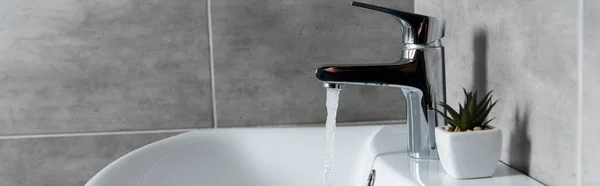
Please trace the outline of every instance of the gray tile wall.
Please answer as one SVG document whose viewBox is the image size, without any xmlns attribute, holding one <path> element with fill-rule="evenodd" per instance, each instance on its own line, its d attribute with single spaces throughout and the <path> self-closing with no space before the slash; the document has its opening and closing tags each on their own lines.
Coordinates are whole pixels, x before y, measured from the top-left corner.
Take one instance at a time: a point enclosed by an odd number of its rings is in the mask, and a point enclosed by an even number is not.
<svg viewBox="0 0 600 186">
<path fill-rule="evenodd" d="M 315 69 L 324 64 L 362 63 L 374 63 L 393 62 L 399 55 L 401 33 L 399 25 L 393 18 L 383 14 L 351 7 L 349 1 L 341 0 L 324 1 L 320 0 L 269 0 L 247 1 L 222 0 L 212 2 L 213 33 L 217 113 L 217 124 L 221 127 L 274 124 L 318 123 L 325 120 L 325 91 L 314 77 Z M 399 119 L 404 119 L 404 98 L 399 90 L 387 88 L 359 87 L 347 86 L 342 93 L 338 117 L 339 121 L 361 121 Z M 372 2 L 408 11 L 413 9 L 412 1 L 376 0 Z"/>
<path fill-rule="evenodd" d="M 132 150 L 161 139 L 178 134 L 176 133 L 161 133 L 157 134 L 136 134 L 89 136 L 61 137 L 18 139 L 6 139 L 0 140 L 0 185 L 13 186 L 82 186 L 90 178 L 108 164 Z"/>
<path fill-rule="evenodd" d="M 442 40 L 446 48 L 447 87 L 449 103 L 457 103 L 463 99 L 461 88 L 485 90 L 494 90 L 494 95 L 501 99 L 492 114 L 496 119 L 491 123 L 503 131 L 503 148 L 501 160 L 540 181 L 550 185 L 577 185 L 577 133 L 578 123 L 577 88 L 578 80 L 577 44 L 578 29 L 577 25 L 578 15 L 578 4 L 576 0 L 541 0 L 523 1 L 519 0 L 493 1 L 478 0 L 474 1 L 464 0 L 447 1 L 441 0 L 424 0 L 415 2 L 415 12 L 439 17 L 447 20 L 446 38 Z"/>
<path fill-rule="evenodd" d="M 154 1 L 132 0 L 55 0 L 37 1 L 3 0 L 0 4 L 0 112 L 0 185 L 81 185 L 105 165 L 133 149 L 174 134 L 169 132 L 153 134 L 157 132 L 179 129 L 212 127 L 215 122 L 221 127 L 250 126 L 256 125 L 320 123 L 325 119 L 324 97 L 325 91 L 314 77 L 314 70 L 323 63 L 377 63 L 394 61 L 399 55 L 401 29 L 394 19 L 382 14 L 351 7 L 349 1 L 335 0 L 280 1 L 272 0 L 245 1 L 224 0 L 212 1 L 212 6 L 207 8 L 207 0 L 160 0 Z M 338 117 L 342 121 L 374 121 L 404 119 L 404 104 L 400 90 L 381 88 L 348 86 L 343 90 Z M 375 0 L 370 2 L 409 11 L 413 10 L 412 0 Z M 214 71 L 215 77 L 211 77 L 210 45 L 209 28 L 213 30 Z M 216 100 L 212 100 L 211 78 L 215 81 Z M 208 25 L 208 8 L 212 11 L 212 26 Z M 120 131 L 132 131 L 137 134 L 114 135 Z M 213 103 L 216 103 L 217 118 L 213 118 Z M 45 134 L 55 134 L 59 137 L 46 138 Z"/>
<path fill-rule="evenodd" d="M 600 72 L 600 11 L 600 1 L 594 0 L 584 0 L 584 5 L 583 14 L 584 18 L 583 37 L 583 57 L 582 74 L 583 84 L 582 128 L 583 135 L 582 138 L 582 170 L 582 183 L 586 186 L 593 186 L 600 185 L 600 166 L 600 143 L 600 137 L 597 133 L 600 129 L 597 117 L 600 110 L 600 74 L 597 73 Z"/>
<path fill-rule="evenodd" d="M 2 88 L 0 92 L 0 134 L 24 134 L 155 129 L 211 127 L 211 106 L 207 27 L 206 2 L 193 0 L 159 1 L 113 1 L 101 0 L 83 1 L 73 0 L 36 2 L 15 0 L 1 2 L 2 21 L 0 25 L 0 81 Z"/>
</svg>

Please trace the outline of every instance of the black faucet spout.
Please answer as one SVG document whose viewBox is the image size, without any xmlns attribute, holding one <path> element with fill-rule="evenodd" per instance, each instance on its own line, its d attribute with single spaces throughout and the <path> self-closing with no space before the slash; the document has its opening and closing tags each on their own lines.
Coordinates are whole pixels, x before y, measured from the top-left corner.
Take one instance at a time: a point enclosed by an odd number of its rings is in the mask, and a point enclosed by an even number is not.
<svg viewBox="0 0 600 186">
<path fill-rule="evenodd" d="M 392 65 L 372 65 L 368 66 L 362 65 L 357 66 L 345 65 L 328 65 L 317 69 L 316 76 L 320 81 L 327 82 L 336 82 L 344 84 L 373 85 L 378 85 L 383 86 L 394 85 L 409 86 L 424 90 L 426 87 L 425 70 L 421 63 L 407 63 L 406 64 Z"/>
</svg>

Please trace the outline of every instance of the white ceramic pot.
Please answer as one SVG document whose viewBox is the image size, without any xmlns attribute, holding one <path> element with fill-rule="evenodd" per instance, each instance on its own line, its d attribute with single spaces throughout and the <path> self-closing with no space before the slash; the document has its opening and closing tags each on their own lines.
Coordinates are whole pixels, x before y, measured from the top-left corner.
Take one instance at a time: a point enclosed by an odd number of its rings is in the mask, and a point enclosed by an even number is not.
<svg viewBox="0 0 600 186">
<path fill-rule="evenodd" d="M 502 144 L 502 138 L 500 129 L 495 128 L 488 130 L 465 132 L 448 132 L 438 126 L 435 131 L 436 142 L 439 155 L 442 164 L 447 174 L 454 178 L 461 179 L 465 179 L 489 177 L 493 175 L 499 160 Z"/>
</svg>

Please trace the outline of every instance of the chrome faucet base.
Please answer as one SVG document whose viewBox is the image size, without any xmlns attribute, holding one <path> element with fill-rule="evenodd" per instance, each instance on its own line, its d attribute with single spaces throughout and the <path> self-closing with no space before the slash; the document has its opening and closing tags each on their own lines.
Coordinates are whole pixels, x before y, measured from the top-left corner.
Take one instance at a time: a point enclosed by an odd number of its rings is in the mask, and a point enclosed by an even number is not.
<svg viewBox="0 0 600 186">
<path fill-rule="evenodd" d="M 410 157 L 420 159 L 438 159 L 434 131 L 435 127 L 446 125 L 443 117 L 436 109 L 445 113 L 445 109 L 437 104 L 446 101 L 445 90 L 444 48 L 439 40 L 444 36 L 445 21 L 432 17 L 410 13 L 362 3 L 353 2 L 352 5 L 383 12 L 393 16 L 402 24 L 405 45 L 402 51 L 402 58 L 392 63 L 365 65 L 326 65 L 316 70 L 316 77 L 328 88 L 340 88 L 344 85 L 388 86 L 401 89 L 406 101 L 408 140 L 408 152 Z"/>
<path fill-rule="evenodd" d="M 343 85 L 344 84 L 336 83 L 323 83 L 323 86 L 326 88 L 341 89 L 342 89 Z"/>
</svg>

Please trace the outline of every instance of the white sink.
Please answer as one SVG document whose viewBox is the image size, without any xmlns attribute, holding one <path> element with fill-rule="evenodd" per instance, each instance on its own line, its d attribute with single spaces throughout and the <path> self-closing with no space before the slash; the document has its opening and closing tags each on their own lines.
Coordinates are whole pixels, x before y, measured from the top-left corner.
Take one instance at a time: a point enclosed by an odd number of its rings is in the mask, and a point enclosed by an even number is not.
<svg viewBox="0 0 600 186">
<path fill-rule="evenodd" d="M 110 164 L 91 179 L 86 185 L 91 186 L 151 186 L 162 185 L 185 186 L 317 186 L 321 185 L 324 160 L 325 129 L 321 127 L 308 127 L 304 128 L 261 128 L 205 129 L 189 132 L 150 144 L 130 153 Z M 337 127 L 331 176 L 331 186 L 365 186 L 368 175 L 372 169 L 376 169 L 375 186 L 424 185 L 542 185 L 532 179 L 500 163 L 493 178 L 468 180 L 455 180 L 446 176 L 438 161 L 418 161 L 408 158 L 405 152 L 405 125 L 388 125 L 386 126 L 369 126 Z"/>
</svg>

